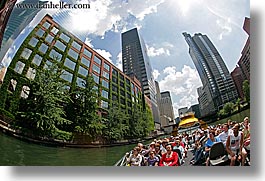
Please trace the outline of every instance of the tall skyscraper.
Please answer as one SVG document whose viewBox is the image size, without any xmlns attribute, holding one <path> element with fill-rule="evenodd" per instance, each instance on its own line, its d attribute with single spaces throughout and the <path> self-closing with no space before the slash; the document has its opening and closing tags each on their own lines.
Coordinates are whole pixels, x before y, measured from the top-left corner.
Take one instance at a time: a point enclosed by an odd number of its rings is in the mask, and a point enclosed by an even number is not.
<svg viewBox="0 0 265 181">
<path fill-rule="evenodd" d="M 250 31 L 250 18 L 246 17 L 245 18 L 243 28 L 248 35 L 248 38 L 242 51 L 241 54 L 240 61 L 239 59 L 238 64 L 243 74 L 244 78 L 244 79 L 250 81 L 250 37 L 249 39 Z"/>
<path fill-rule="evenodd" d="M 17 0 L 2 0 L 0 3 L 0 49 L 1 51 L 1 46 L 4 34 L 4 32 L 6 28 L 7 23 L 14 6 Z"/>
<path fill-rule="evenodd" d="M 202 116 L 215 113 L 221 109 L 224 105 L 226 103 L 231 101 L 235 101 L 238 97 L 237 91 L 235 87 L 234 83 L 228 70 L 221 56 L 213 44 L 207 36 L 200 33 L 196 33 L 192 38 L 189 33 L 184 32 L 183 34 L 187 43 L 189 47 L 189 53 L 192 59 L 200 77 L 203 87 L 198 91 L 199 95 L 199 100 Z"/>
<path fill-rule="evenodd" d="M 13 42 L 24 29 L 33 19 L 41 9 L 37 8 L 20 8 L 14 7 L 12 12 L 6 25 L 4 32 L 1 46 L 0 59 L 1 60 L 12 44 Z M 48 2 L 48 1 L 47 1 L 26 0 L 19 3 L 23 6 L 23 4 L 35 4 L 39 3 L 40 4 L 44 4 Z"/>
<path fill-rule="evenodd" d="M 161 98 L 159 101 L 160 106 L 158 106 L 162 108 L 160 110 L 161 120 L 161 126 L 168 126 L 170 124 L 174 124 L 174 115 L 173 106 L 170 94 L 170 91 L 160 92 Z"/>
<path fill-rule="evenodd" d="M 159 117 L 160 115 L 156 99 L 156 91 L 154 79 L 152 73 L 152 69 L 149 58 L 147 54 L 147 49 L 145 45 L 144 41 L 140 36 L 137 29 L 135 28 L 123 33 L 122 34 L 122 56 L 123 70 L 126 75 L 135 75 L 136 77 L 141 83 L 143 93 L 151 100 L 152 108 L 152 112 L 153 116 L 156 126 L 159 124 L 160 126 L 160 121 Z"/>
</svg>

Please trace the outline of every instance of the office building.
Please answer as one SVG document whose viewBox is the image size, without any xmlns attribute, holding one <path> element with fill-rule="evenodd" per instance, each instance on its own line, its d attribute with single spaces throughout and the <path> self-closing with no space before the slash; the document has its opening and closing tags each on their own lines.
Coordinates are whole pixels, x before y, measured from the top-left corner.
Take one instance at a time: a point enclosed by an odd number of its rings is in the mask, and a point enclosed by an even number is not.
<svg viewBox="0 0 265 181">
<path fill-rule="evenodd" d="M 240 68 L 241 67 L 236 66 L 236 68 L 231 72 L 231 76 L 235 84 L 239 97 L 242 99 L 244 98 L 243 88 L 243 84 L 244 78 L 243 74 Z"/>
<path fill-rule="evenodd" d="M 243 28 L 248 35 L 248 38 L 243 49 L 241 53 L 241 56 L 239 61 L 238 64 L 243 74 L 244 78 L 244 80 L 246 80 L 250 81 L 250 37 L 249 39 L 250 31 L 250 18 L 246 17 L 244 21 L 244 23 Z"/>
<path fill-rule="evenodd" d="M 161 127 L 167 126 L 173 124 L 175 124 L 174 118 L 174 114 L 172 101 L 171 98 L 170 93 L 169 91 L 165 91 L 160 93 L 161 96 L 160 100 L 158 100 L 160 106 L 159 106 L 161 125 Z"/>
<path fill-rule="evenodd" d="M 6 28 L 7 23 L 9 19 L 9 18 L 14 6 L 15 5 L 17 0 L 2 0 L 0 3 L 0 49 L 1 51 L 1 46 L 4 34 L 4 32 Z"/>
<path fill-rule="evenodd" d="M 198 93 L 199 93 L 199 103 L 202 110 L 202 116 L 209 114 L 213 114 L 217 113 L 221 109 L 222 109 L 225 103 L 230 102 L 235 102 L 238 97 L 237 91 L 231 76 L 221 56 L 214 45 L 207 36 L 200 33 L 196 33 L 192 38 L 189 33 L 184 32 L 183 34 L 187 43 L 189 47 L 189 53 L 197 70 L 201 80 L 203 86 Z"/>
<path fill-rule="evenodd" d="M 30 90 L 25 79 L 29 80 L 35 78 L 36 70 L 45 68 L 56 61 L 60 63 L 64 70 L 64 74 L 60 77 L 64 80 L 66 88 L 70 90 L 77 86 L 82 88 L 89 75 L 92 75 L 96 84 L 95 88 L 98 94 L 98 102 L 101 112 L 106 112 L 113 103 L 117 102 L 121 109 L 130 114 L 132 113 L 132 109 L 135 104 L 142 110 L 143 101 L 142 97 L 141 84 L 137 79 L 132 79 L 113 65 L 94 50 L 54 21 L 51 16 L 46 15 L 27 37 L 22 44 L 16 53 L 8 69 L 3 83 L 0 88 L 0 92 L 5 92 L 5 94 L 0 94 L 0 106 L 9 111 L 9 107 L 16 107 L 16 101 L 22 97 L 27 99 L 27 94 Z"/>
<path fill-rule="evenodd" d="M 152 106 L 152 112 L 156 128 L 159 127 L 160 123 L 160 115 L 159 110 L 156 99 L 156 93 L 155 82 L 152 73 L 152 69 L 149 58 L 147 54 L 147 50 L 144 41 L 139 34 L 137 29 L 135 28 L 125 32 L 121 34 L 122 42 L 122 54 L 123 72 L 127 75 L 135 75 L 137 79 L 141 82 L 141 85 L 143 93 L 144 94 L 150 99 Z"/>
<path fill-rule="evenodd" d="M 0 58 L 1 61 L 2 59 L 8 50 L 16 39 L 20 34 L 29 24 L 34 18 L 41 9 L 39 8 L 18 8 L 15 6 L 12 11 L 8 20 L 5 28 L 1 45 Z M 48 2 L 49 1 L 24 0 L 26 1 L 24 1 L 20 2 L 21 6 L 23 6 L 23 4 L 35 4 L 39 3 L 40 4 L 44 4 Z"/>
</svg>

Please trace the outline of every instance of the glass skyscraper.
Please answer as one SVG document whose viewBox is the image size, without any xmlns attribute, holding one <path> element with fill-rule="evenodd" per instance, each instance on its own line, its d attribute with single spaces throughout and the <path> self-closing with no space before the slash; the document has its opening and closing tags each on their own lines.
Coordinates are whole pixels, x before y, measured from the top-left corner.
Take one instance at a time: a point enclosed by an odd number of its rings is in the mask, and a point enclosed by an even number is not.
<svg viewBox="0 0 265 181">
<path fill-rule="evenodd" d="M 17 0 L 2 0 L 0 3 L 0 49 L 1 51 L 1 46 L 3 38 L 4 32 L 6 28 L 7 23 L 14 6 Z"/>
<path fill-rule="evenodd" d="M 147 54 L 147 49 L 145 45 L 144 41 L 140 36 L 136 28 L 135 28 L 123 33 L 122 34 L 122 54 L 123 72 L 127 75 L 134 75 L 141 83 L 143 93 L 151 100 L 151 104 L 153 116 L 156 126 L 160 125 L 159 112 L 159 110 L 156 99 L 156 93 L 155 82 L 152 73 L 152 69 L 149 58 Z"/>
<path fill-rule="evenodd" d="M 228 102 L 235 101 L 238 97 L 237 91 L 233 81 L 229 72 L 221 56 L 213 44 L 207 36 L 200 33 L 196 33 L 192 38 L 189 33 L 184 32 L 183 34 L 187 43 L 189 47 L 189 53 L 197 70 L 201 80 L 203 86 L 198 89 L 200 109 L 201 109 L 202 116 L 205 115 L 215 113 L 221 109 L 224 105 L 224 104 Z"/>
<path fill-rule="evenodd" d="M 41 9 L 35 8 L 20 8 L 14 7 L 12 12 L 6 25 L 3 36 L 1 47 L 0 58 L 4 58 L 3 57 L 10 47 L 14 41 L 24 29 L 34 18 Z M 19 4 L 35 4 L 39 3 L 40 4 L 44 4 L 48 2 L 49 1 L 24 0 L 26 1 L 19 2 L 21 3 Z"/>
</svg>

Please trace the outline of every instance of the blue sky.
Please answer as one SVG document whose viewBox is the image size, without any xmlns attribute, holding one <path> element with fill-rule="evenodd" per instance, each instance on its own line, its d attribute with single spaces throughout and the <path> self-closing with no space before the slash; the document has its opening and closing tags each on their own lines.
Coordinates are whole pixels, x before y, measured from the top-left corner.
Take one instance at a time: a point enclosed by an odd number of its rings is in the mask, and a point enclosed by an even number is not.
<svg viewBox="0 0 265 181">
<path fill-rule="evenodd" d="M 121 33 L 132 28 L 137 27 L 147 46 L 154 77 L 159 82 L 161 91 L 170 91 L 172 98 L 175 115 L 177 117 L 177 112 L 178 108 L 189 106 L 198 103 L 196 89 L 201 86 L 201 82 L 194 65 L 188 53 L 188 47 L 182 34 L 184 31 L 191 34 L 198 33 L 206 34 L 214 44 L 224 60 L 230 72 L 234 69 L 238 61 L 245 43 L 247 39 L 247 35 L 242 27 L 244 22 L 244 17 L 250 17 L 250 4 L 249 0 L 144 0 L 81 0 L 72 2 L 81 3 L 90 3 L 91 7 L 90 9 L 77 10 L 72 12 L 67 22 L 61 25 L 82 39 L 107 59 L 120 68 L 122 67 L 121 56 Z M 47 13 L 54 14 L 57 10 L 43 10 L 21 35 L 20 40 L 25 37 L 34 25 Z M 19 46 L 18 41 L 11 53 Z M 60 0 L 53 0 L 54 4 Z"/>
</svg>

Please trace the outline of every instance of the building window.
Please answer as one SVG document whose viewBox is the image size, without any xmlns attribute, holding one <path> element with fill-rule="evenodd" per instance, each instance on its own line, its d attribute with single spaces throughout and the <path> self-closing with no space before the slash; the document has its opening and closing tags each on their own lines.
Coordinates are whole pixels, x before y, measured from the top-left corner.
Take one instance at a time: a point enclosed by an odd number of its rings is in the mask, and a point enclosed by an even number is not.
<svg viewBox="0 0 265 181">
<path fill-rule="evenodd" d="M 61 42 L 60 41 L 56 41 L 55 45 L 53 45 L 59 49 L 59 50 L 64 51 L 65 51 L 66 45 L 65 45 Z"/>
<path fill-rule="evenodd" d="M 29 95 L 30 91 L 30 88 L 27 86 L 23 86 L 22 89 L 21 93 L 21 97 L 27 99 Z"/>
<path fill-rule="evenodd" d="M 42 57 L 40 55 L 36 54 L 33 59 L 32 62 L 33 63 L 38 66 L 40 66 L 42 59 Z"/>
<path fill-rule="evenodd" d="M 113 94 L 112 95 L 112 99 L 113 101 L 117 101 L 118 99 L 117 95 Z"/>
<path fill-rule="evenodd" d="M 94 56 L 94 62 L 95 62 L 100 65 L 101 65 L 101 59 L 100 59 L 96 56 Z"/>
<path fill-rule="evenodd" d="M 48 46 L 45 44 L 43 42 L 39 48 L 39 51 L 44 54 L 45 54 L 48 49 Z"/>
<path fill-rule="evenodd" d="M 124 82 L 120 81 L 120 85 L 123 89 L 125 84 L 124 83 Z"/>
<path fill-rule="evenodd" d="M 102 86 L 108 89 L 109 89 L 109 82 L 105 81 L 107 80 L 102 79 Z"/>
<path fill-rule="evenodd" d="M 61 78 L 69 82 L 72 82 L 73 74 L 72 74 L 69 72 L 64 70 L 63 74 L 60 76 Z"/>
<path fill-rule="evenodd" d="M 67 58 L 66 57 L 64 64 L 64 66 L 68 67 L 69 69 L 74 70 L 76 65 L 76 63 Z"/>
<path fill-rule="evenodd" d="M 110 66 L 104 62 L 104 68 L 109 71 L 110 70 Z"/>
<path fill-rule="evenodd" d="M 45 62 L 44 69 L 46 69 L 51 66 L 52 66 L 52 62 L 48 60 Z"/>
<path fill-rule="evenodd" d="M 101 96 L 107 99 L 109 99 L 109 94 L 106 90 L 102 90 Z"/>
<path fill-rule="evenodd" d="M 27 48 L 24 48 L 23 52 L 21 53 L 21 57 L 27 60 L 30 56 L 32 52 L 33 51 Z"/>
<path fill-rule="evenodd" d="M 105 101 L 101 100 L 101 108 L 109 109 L 108 108 L 109 103 Z"/>
<path fill-rule="evenodd" d="M 125 105 L 125 99 L 124 98 L 120 98 L 120 103 L 124 105 Z"/>
<path fill-rule="evenodd" d="M 57 34 L 59 30 L 55 27 L 53 27 L 51 31 L 53 34 Z"/>
<path fill-rule="evenodd" d="M 116 76 L 118 75 L 118 71 L 114 69 L 112 69 L 112 74 Z"/>
<path fill-rule="evenodd" d="M 9 91 L 14 92 L 16 88 L 17 82 L 16 80 L 12 79 L 11 78 L 10 83 L 8 89 Z"/>
<path fill-rule="evenodd" d="M 95 82 L 95 83 L 99 84 L 99 76 L 98 76 L 94 74 L 92 74 L 93 78 Z"/>
<path fill-rule="evenodd" d="M 87 58 L 83 57 L 81 59 L 81 63 L 88 67 L 90 66 L 90 62 Z"/>
<path fill-rule="evenodd" d="M 26 77 L 33 80 L 35 78 L 36 74 L 36 70 L 30 67 L 29 68 L 27 72 Z"/>
<path fill-rule="evenodd" d="M 79 52 L 81 48 L 81 45 L 75 41 L 72 42 L 72 47 L 76 48 Z"/>
<path fill-rule="evenodd" d="M 70 39 L 70 37 L 69 36 L 64 34 L 63 32 L 60 36 L 61 39 L 68 43 Z"/>
<path fill-rule="evenodd" d="M 118 83 L 118 79 L 116 77 L 112 77 L 112 81 L 117 84 Z"/>
<path fill-rule="evenodd" d="M 70 56 L 76 60 L 78 59 L 78 55 L 80 55 L 72 49 L 69 49 L 68 54 Z"/>
<path fill-rule="evenodd" d="M 88 50 L 85 48 L 83 54 L 90 58 L 91 58 L 92 53 Z"/>
<path fill-rule="evenodd" d="M 52 43 L 52 41 L 54 37 L 51 35 L 49 33 L 45 39 L 46 42 L 51 43 Z"/>
<path fill-rule="evenodd" d="M 123 96 L 125 96 L 125 91 L 121 90 L 120 89 L 120 94 Z"/>
<path fill-rule="evenodd" d="M 130 80 L 126 78 L 126 81 L 127 85 L 130 85 Z"/>
<path fill-rule="evenodd" d="M 32 37 L 28 44 L 32 46 L 33 47 L 35 47 L 37 45 L 38 41 L 38 39 L 34 37 Z"/>
<path fill-rule="evenodd" d="M 40 37 L 42 37 L 44 35 L 45 31 L 40 28 L 40 29 L 37 30 L 36 35 Z"/>
<path fill-rule="evenodd" d="M 124 81 L 124 77 L 120 72 L 120 79 Z"/>
<path fill-rule="evenodd" d="M 18 61 L 15 66 L 15 67 L 14 71 L 20 74 L 21 74 L 25 66 L 25 63 L 24 63 L 20 61 Z"/>
<path fill-rule="evenodd" d="M 100 69 L 97 65 L 93 64 L 93 68 L 92 66 L 93 71 L 98 72 L 96 73 L 100 74 Z"/>
<path fill-rule="evenodd" d="M 88 70 L 84 68 L 81 66 L 79 66 L 79 68 L 78 73 L 86 77 L 88 74 Z"/>
<path fill-rule="evenodd" d="M 59 62 L 61 61 L 62 56 L 63 55 L 59 53 L 53 49 L 52 49 L 49 55 L 49 56 Z"/>
<path fill-rule="evenodd" d="M 85 85 L 86 81 L 85 80 L 78 77 L 77 76 L 77 81 L 76 81 L 78 86 L 82 88 L 85 88 Z"/>
<path fill-rule="evenodd" d="M 109 80 L 109 73 L 104 71 L 103 72 L 103 77 L 104 77 Z"/>
<path fill-rule="evenodd" d="M 45 24 L 44 22 L 42 26 L 46 28 L 47 30 L 49 28 L 51 24 L 50 23 L 46 21 Z"/>
<path fill-rule="evenodd" d="M 112 84 L 112 91 L 117 93 L 118 91 L 118 87 Z"/>
</svg>

